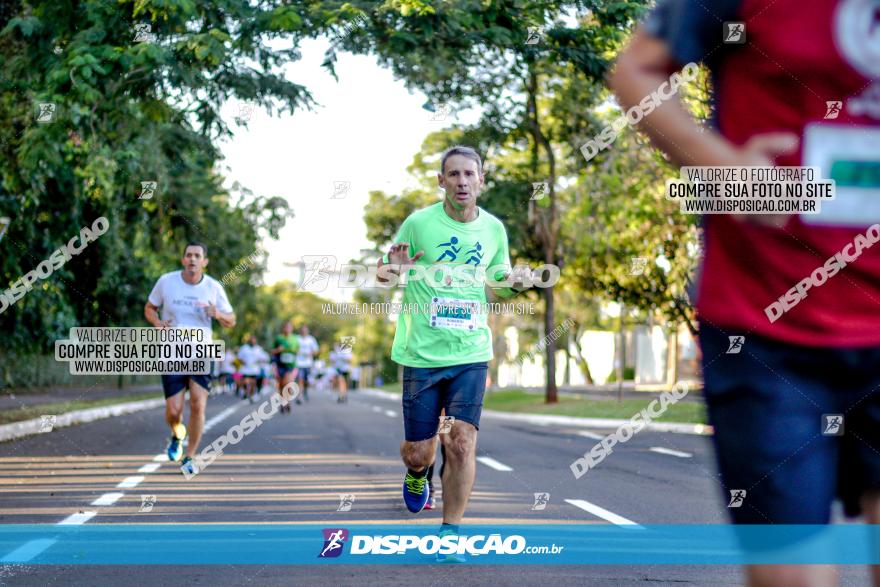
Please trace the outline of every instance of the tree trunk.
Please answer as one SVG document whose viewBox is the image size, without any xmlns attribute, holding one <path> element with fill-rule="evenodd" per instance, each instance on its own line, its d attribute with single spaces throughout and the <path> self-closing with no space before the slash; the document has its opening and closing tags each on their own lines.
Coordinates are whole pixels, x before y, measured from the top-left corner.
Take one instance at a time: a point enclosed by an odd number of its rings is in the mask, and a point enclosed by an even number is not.
<svg viewBox="0 0 880 587">
<path fill-rule="evenodd" d="M 498 374 L 500 363 L 505 360 L 507 353 L 506 341 L 503 332 L 498 332 L 499 327 L 498 322 L 500 322 L 498 316 L 490 313 L 488 317 L 490 324 L 490 329 L 493 339 L 493 352 L 495 359 L 489 363 L 489 378 L 492 385 L 498 386 Z"/>
<path fill-rule="evenodd" d="M 576 324 L 575 329 L 575 334 L 573 338 L 573 342 L 577 354 L 576 359 L 579 367 L 588 385 L 593 385 L 594 383 L 588 363 L 583 353 L 579 338 L 580 330 Z"/>
<path fill-rule="evenodd" d="M 546 208 L 540 207 L 533 201 L 529 202 L 530 208 L 535 210 L 536 231 L 542 246 L 545 264 L 555 265 L 557 260 L 556 251 L 558 239 L 558 223 L 555 192 L 555 180 L 556 176 L 555 157 L 551 145 L 542 131 L 538 115 L 537 101 L 538 83 L 537 73 L 530 68 L 527 86 L 528 106 L 527 117 L 533 139 L 533 170 L 537 175 L 540 150 L 542 146 L 546 153 L 549 172 L 547 179 L 549 198 L 549 204 Z M 546 384 L 545 399 L 546 403 L 556 403 L 558 399 L 555 358 L 556 348 L 555 339 L 549 335 L 555 330 L 554 294 L 552 286 L 544 289 L 545 301 L 545 314 L 544 321 L 546 341 Z"/>
<path fill-rule="evenodd" d="M 571 371 L 570 367 L 571 359 L 571 354 L 570 350 L 571 344 L 571 332 L 569 329 L 566 334 L 565 357 L 565 363 L 563 385 L 567 386 L 571 386 Z"/>
<path fill-rule="evenodd" d="M 618 358 L 618 363 L 616 371 L 617 377 L 617 385 L 618 401 L 622 401 L 623 397 L 623 392 L 622 387 L 625 369 L 626 353 L 626 344 L 624 328 L 625 305 L 621 304 L 618 338 L 619 347 Z"/>
<path fill-rule="evenodd" d="M 558 402 L 558 393 L 556 381 L 556 367 L 555 360 L 556 346 L 555 341 L 548 335 L 553 332 L 555 328 L 553 317 L 554 313 L 554 296 L 553 287 L 545 288 L 546 311 L 545 314 L 545 330 L 548 342 L 546 346 L 547 352 L 547 362 L 546 403 L 554 403 Z"/>
<path fill-rule="evenodd" d="M 676 324 L 675 330 L 668 336 L 667 369 L 666 384 L 672 386 L 677 382 L 678 376 L 678 329 Z"/>
</svg>

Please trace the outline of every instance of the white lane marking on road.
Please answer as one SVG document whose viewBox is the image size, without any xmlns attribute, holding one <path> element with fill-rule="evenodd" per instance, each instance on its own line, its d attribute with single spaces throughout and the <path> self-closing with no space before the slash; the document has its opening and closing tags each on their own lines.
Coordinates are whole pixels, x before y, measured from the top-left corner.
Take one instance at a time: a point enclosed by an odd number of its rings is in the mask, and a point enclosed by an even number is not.
<svg viewBox="0 0 880 587">
<path fill-rule="evenodd" d="M 115 487 L 120 488 L 124 489 L 136 487 L 138 485 L 146 478 L 142 476 L 133 476 L 127 477 Z"/>
<path fill-rule="evenodd" d="M 384 414 L 387 416 L 394 418 L 398 416 L 397 415 L 394 411 L 388 410 L 384 410 Z"/>
<path fill-rule="evenodd" d="M 661 447 L 651 447 L 649 450 L 660 454 L 664 454 L 681 458 L 689 458 L 693 457 L 693 454 L 681 451 L 674 450 Z"/>
<path fill-rule="evenodd" d="M 108 506 L 113 504 L 125 494 L 114 491 L 113 493 L 107 493 L 101 496 L 97 499 L 91 503 L 91 505 L 98 506 Z"/>
<path fill-rule="evenodd" d="M 97 512 L 74 513 L 61 521 L 58 525 L 75 525 L 82 524 L 95 516 Z M 239 408 L 235 405 L 224 410 L 206 422 L 202 432 L 205 432 L 229 416 Z M 152 462 L 144 465 L 137 472 L 150 473 L 159 469 L 160 463 L 169 461 L 166 453 L 159 453 L 152 458 Z M 108 506 L 113 504 L 125 494 L 117 492 L 102 495 L 90 504 L 96 506 Z M 120 488 L 134 488 L 144 480 L 144 476 L 131 476 L 126 478 L 115 487 Z M 35 556 L 41 551 L 37 551 L 31 556 Z M 6 556 L 11 556 L 15 551 Z M 26 544 L 18 549 L 24 548 Z M 41 550 L 45 549 L 48 545 Z"/>
<path fill-rule="evenodd" d="M 80 525 L 84 523 L 93 517 L 98 513 L 96 512 L 86 511 L 72 514 L 58 523 L 58 525 Z"/>
<path fill-rule="evenodd" d="M 0 559 L 0 563 L 18 563 L 27 562 L 57 542 L 57 539 L 38 539 L 29 541 Z M 81 525 L 95 516 L 97 512 L 86 511 L 75 513 L 58 522 L 57 525 Z M 124 495 L 120 493 L 119 496 Z"/>
<path fill-rule="evenodd" d="M 0 559 L 0 563 L 22 563 L 27 562 L 44 551 L 49 547 L 57 542 L 57 539 L 36 539 L 25 543 Z"/>
<path fill-rule="evenodd" d="M 205 432 L 228 417 L 238 409 L 239 405 L 234 405 L 222 411 L 218 414 L 206 422 L 204 427 L 203 432 Z"/>
<path fill-rule="evenodd" d="M 587 431 L 580 431 L 579 430 L 578 435 L 588 438 L 596 440 L 600 440 L 604 439 L 604 436 L 600 435 L 599 434 Z"/>
<path fill-rule="evenodd" d="M 607 510 L 597 505 L 585 500 L 573 499 L 565 499 L 564 501 L 584 510 L 596 516 L 616 525 L 638 529 L 644 529 L 644 527 L 632 521 Z"/>
<path fill-rule="evenodd" d="M 514 469 L 490 457 L 484 456 L 480 456 L 475 459 L 495 470 L 505 472 L 513 471 Z"/>
<path fill-rule="evenodd" d="M 382 412 L 382 408 L 378 406 L 372 406 L 372 411 L 377 412 L 377 413 Z"/>
</svg>

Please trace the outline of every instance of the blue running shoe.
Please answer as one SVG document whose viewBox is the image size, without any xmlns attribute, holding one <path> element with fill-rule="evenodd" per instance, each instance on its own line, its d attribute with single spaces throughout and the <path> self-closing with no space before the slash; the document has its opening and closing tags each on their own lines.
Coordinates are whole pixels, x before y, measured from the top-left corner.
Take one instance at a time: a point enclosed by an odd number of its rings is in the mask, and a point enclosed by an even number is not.
<svg viewBox="0 0 880 587">
<path fill-rule="evenodd" d="M 187 456 L 188 457 L 184 457 L 180 468 L 182 473 L 188 478 L 196 474 L 195 466 L 193 463 L 192 458 Z"/>
<path fill-rule="evenodd" d="M 415 513 L 422 511 L 428 501 L 430 494 L 429 481 L 426 473 L 423 477 L 416 477 L 407 472 L 403 485 L 403 496 L 405 504 L 410 512 Z"/>
<path fill-rule="evenodd" d="M 448 554 L 442 554 L 438 552 L 436 556 L 437 563 L 462 563 L 466 562 L 465 555 L 456 553 Z M 457 535 L 456 531 L 449 529 L 443 529 L 438 535 L 441 541 L 444 537 L 452 535 Z"/>
<path fill-rule="evenodd" d="M 167 449 L 167 454 L 169 461 L 176 462 L 180 460 L 183 454 L 182 439 L 179 439 L 174 436 L 173 435 Z"/>
</svg>

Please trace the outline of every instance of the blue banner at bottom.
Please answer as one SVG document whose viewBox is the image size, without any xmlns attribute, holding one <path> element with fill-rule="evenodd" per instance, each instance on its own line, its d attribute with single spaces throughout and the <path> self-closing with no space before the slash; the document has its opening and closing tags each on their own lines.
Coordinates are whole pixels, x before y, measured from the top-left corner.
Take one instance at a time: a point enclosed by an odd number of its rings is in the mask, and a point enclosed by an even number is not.
<svg viewBox="0 0 880 587">
<path fill-rule="evenodd" d="M 573 524 L 555 525 L 488 525 L 462 526 L 458 535 L 438 535 L 438 526 L 396 525 L 301 525 L 209 524 L 177 525 L 146 524 L 64 525 L 0 524 L 0 563 L 40 565 L 194 565 L 229 564 L 290 565 L 313 564 L 433 564 L 439 562 L 465 562 L 469 564 L 564 565 L 660 565 L 821 564 L 880 564 L 880 526 L 862 525 L 810 526 L 759 525 L 741 526 L 719 525 L 678 525 L 618 526 Z"/>
</svg>

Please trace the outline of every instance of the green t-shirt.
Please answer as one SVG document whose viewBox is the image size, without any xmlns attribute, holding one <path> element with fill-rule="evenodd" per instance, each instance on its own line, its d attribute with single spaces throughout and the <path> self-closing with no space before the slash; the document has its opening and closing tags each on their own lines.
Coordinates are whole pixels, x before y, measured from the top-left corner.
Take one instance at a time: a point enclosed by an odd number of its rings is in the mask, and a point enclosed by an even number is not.
<svg viewBox="0 0 880 587">
<path fill-rule="evenodd" d="M 392 349 L 392 359 L 399 364 L 412 367 L 440 367 L 487 361 L 493 359 L 492 334 L 487 323 L 485 281 L 480 275 L 479 269 L 490 279 L 500 281 L 510 268 L 507 233 L 500 220 L 481 208 L 474 222 L 460 223 L 447 216 L 440 202 L 411 214 L 403 223 L 394 242 L 409 243 L 410 257 L 422 250 L 425 254 L 415 263 L 426 268 L 426 274 L 436 276 L 414 281 L 407 279 Z M 469 279 L 456 279 L 461 275 L 473 276 Z M 416 272 L 410 270 L 409 278 Z"/>
<path fill-rule="evenodd" d="M 295 364 L 296 356 L 299 346 L 298 337 L 294 334 L 288 335 L 279 335 L 276 337 L 274 346 L 275 348 L 282 347 L 282 351 L 279 355 L 279 363 L 286 365 L 291 365 Z"/>
</svg>

